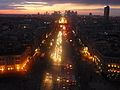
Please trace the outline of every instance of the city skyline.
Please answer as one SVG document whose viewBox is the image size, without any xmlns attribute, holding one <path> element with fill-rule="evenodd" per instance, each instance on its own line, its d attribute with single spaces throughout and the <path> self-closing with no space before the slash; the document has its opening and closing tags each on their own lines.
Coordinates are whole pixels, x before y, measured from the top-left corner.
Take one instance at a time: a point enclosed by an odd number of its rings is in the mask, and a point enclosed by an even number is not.
<svg viewBox="0 0 120 90">
<path fill-rule="evenodd" d="M 98 1 L 94 0 L 90 1 L 91 0 L 65 0 L 67 1 L 61 0 L 51 0 L 53 1 L 47 0 L 18 0 L 20 1 L 16 0 L 1 0 L 0 3 L 0 14 L 36 14 L 37 12 L 44 13 L 47 11 L 50 13 L 54 12 L 52 11 L 56 11 L 73 10 L 78 11 L 78 14 L 85 15 L 91 12 L 92 13 L 95 15 L 103 15 L 103 10 L 105 5 L 110 4 L 111 10 L 110 16 L 119 16 L 120 14 L 120 4 L 119 0 L 113 0 L 109 1 L 105 0 L 101 1 L 102 0 L 96 0 Z"/>
<path fill-rule="evenodd" d="M 0 90 L 120 90 L 120 55 L 120 2 L 117 0 L 70 0 L 0 0 L 0 81 Z"/>
</svg>

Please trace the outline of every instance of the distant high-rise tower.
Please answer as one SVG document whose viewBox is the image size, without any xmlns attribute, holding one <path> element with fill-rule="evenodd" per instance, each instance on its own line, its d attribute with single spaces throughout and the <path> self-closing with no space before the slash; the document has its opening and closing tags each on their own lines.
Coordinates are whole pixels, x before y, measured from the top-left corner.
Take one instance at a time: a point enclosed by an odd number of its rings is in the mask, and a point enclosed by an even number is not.
<svg viewBox="0 0 120 90">
<path fill-rule="evenodd" d="M 89 13 L 89 16 L 92 16 L 92 13 Z"/>
<path fill-rule="evenodd" d="M 39 11 L 38 14 L 39 15 L 40 15 Z"/>
<path fill-rule="evenodd" d="M 106 0 L 105 4 L 106 2 L 106 4 L 104 8 L 104 15 L 105 19 L 109 20 L 107 19 L 109 19 L 110 11 L 109 0 Z"/>
<path fill-rule="evenodd" d="M 107 19 L 109 19 L 110 9 L 109 5 L 108 5 L 104 7 L 104 17 Z"/>
<path fill-rule="evenodd" d="M 104 17 L 107 19 L 109 19 L 110 11 L 109 0 L 106 0 L 106 6 L 104 8 Z"/>
</svg>

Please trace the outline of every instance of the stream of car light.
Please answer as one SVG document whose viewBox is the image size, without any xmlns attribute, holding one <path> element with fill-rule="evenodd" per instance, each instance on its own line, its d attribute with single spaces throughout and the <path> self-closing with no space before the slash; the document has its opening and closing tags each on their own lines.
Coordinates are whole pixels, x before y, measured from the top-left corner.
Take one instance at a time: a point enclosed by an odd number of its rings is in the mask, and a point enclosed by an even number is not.
<svg viewBox="0 0 120 90">
<path fill-rule="evenodd" d="M 60 31 L 57 32 L 56 39 L 54 37 L 54 44 L 50 42 L 50 46 L 54 46 L 50 51 L 49 59 L 50 63 L 44 74 L 43 82 L 41 86 L 41 90 L 79 90 L 76 87 L 76 82 L 77 84 L 75 77 L 75 73 L 73 69 L 74 69 L 72 61 L 72 58 L 70 58 L 71 54 L 70 53 L 70 45 L 68 45 L 68 42 L 67 44 L 65 40 L 64 42 L 65 37 L 64 36 L 64 32 L 62 31 L 66 30 L 67 26 L 66 24 L 67 22 L 66 18 L 62 18 L 64 17 L 60 18 L 58 26 L 59 25 L 60 27 L 55 28 Z M 67 45 L 67 49 L 66 47 Z"/>
<path fill-rule="evenodd" d="M 59 30 L 55 44 L 55 48 L 53 48 L 53 50 L 50 55 L 51 63 L 52 61 L 52 66 L 50 68 L 52 69 L 49 70 L 48 68 L 48 70 L 44 75 L 43 85 L 41 86 L 44 86 L 40 89 L 45 90 L 52 90 L 55 86 L 56 85 L 52 85 L 56 82 L 60 82 L 60 78 L 59 73 L 61 72 L 60 68 L 61 68 L 60 64 L 61 66 L 62 54 L 62 32 L 60 31 Z"/>
<path fill-rule="evenodd" d="M 51 56 L 50 56 L 53 61 L 53 64 L 56 65 L 60 65 L 61 64 L 62 50 L 62 33 L 63 32 L 59 31 L 56 42 L 55 48 L 53 52 L 51 54 Z"/>
</svg>

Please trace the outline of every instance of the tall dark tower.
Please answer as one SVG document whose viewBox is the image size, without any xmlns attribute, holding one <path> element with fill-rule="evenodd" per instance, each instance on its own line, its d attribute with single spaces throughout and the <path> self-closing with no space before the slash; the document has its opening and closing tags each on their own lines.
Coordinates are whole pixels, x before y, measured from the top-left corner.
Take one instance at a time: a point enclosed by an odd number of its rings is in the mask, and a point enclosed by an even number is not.
<svg viewBox="0 0 120 90">
<path fill-rule="evenodd" d="M 107 0 L 106 5 L 104 8 L 104 17 L 108 20 L 109 19 L 110 11 L 109 1 Z"/>
<path fill-rule="evenodd" d="M 108 5 L 104 7 L 104 17 L 107 19 L 109 19 L 110 7 Z"/>
</svg>

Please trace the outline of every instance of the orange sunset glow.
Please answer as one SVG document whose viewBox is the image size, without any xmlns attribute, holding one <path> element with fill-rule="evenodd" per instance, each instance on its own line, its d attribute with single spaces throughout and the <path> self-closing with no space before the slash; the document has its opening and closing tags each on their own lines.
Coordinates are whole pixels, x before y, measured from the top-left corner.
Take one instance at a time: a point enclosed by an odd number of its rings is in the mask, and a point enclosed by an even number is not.
<svg viewBox="0 0 120 90">
<path fill-rule="evenodd" d="M 103 13 L 102 11 L 102 7 L 103 9 L 104 5 L 99 5 L 101 4 L 95 5 L 96 4 L 92 5 L 84 4 L 77 3 L 79 4 L 75 3 L 68 3 L 54 4 L 50 5 L 46 2 L 23 2 L 19 4 L 13 3 L 9 4 L 9 7 L 12 7 L 12 9 L 7 9 L 9 10 L 5 9 L 7 10 L 0 9 L 0 13 L 3 14 L 35 14 L 39 12 L 41 13 L 45 13 L 47 10 L 50 14 L 51 13 L 54 11 L 59 11 L 63 10 L 61 11 L 68 10 L 73 10 L 78 11 L 78 13 L 82 14 L 86 14 L 90 12 L 98 14 L 102 14 Z M 120 8 L 120 7 L 119 5 L 115 6 L 116 5 L 111 5 L 112 8 Z"/>
</svg>

